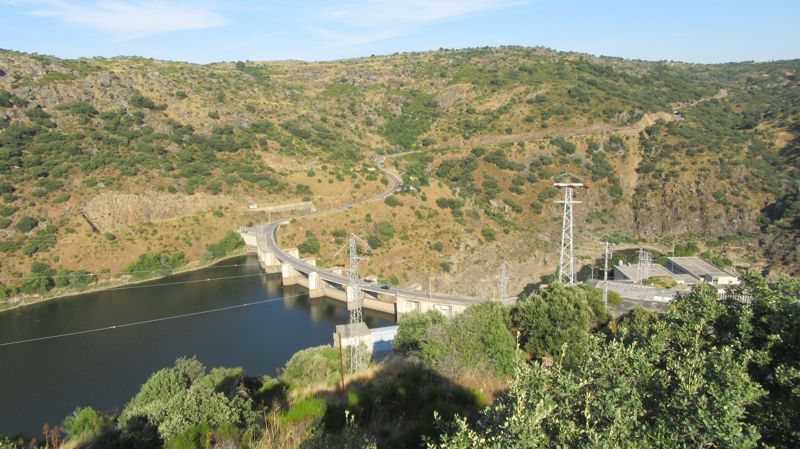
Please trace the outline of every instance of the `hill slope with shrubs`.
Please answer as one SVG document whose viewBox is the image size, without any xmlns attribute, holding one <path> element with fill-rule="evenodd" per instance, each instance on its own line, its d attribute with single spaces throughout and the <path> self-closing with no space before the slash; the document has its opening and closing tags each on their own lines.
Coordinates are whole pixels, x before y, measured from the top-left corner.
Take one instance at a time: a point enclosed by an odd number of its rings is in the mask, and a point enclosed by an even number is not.
<svg viewBox="0 0 800 449">
<path fill-rule="evenodd" d="M 369 171 L 375 158 L 393 153 L 419 151 L 393 161 L 412 190 L 374 214 L 400 215 L 409 229 L 422 228 L 423 235 L 384 239 L 385 258 L 377 257 L 371 270 L 388 278 L 408 271 L 390 259 L 421 251 L 422 266 L 443 273 L 445 287 L 475 276 L 470 266 L 485 272 L 504 253 L 542 276 L 553 269 L 555 261 L 541 261 L 558 237 L 552 183 L 559 173 L 571 172 L 591 186 L 578 213 L 580 241 L 592 242 L 604 236 L 629 245 L 644 241 L 666 246 L 689 237 L 720 256 L 779 271 L 798 271 L 798 106 L 798 61 L 712 65 L 635 61 L 534 48 L 503 47 L 399 54 L 326 62 L 231 62 L 202 65 L 129 57 L 68 60 L 3 50 L 0 54 L 0 248 L 6 256 L 0 270 L 5 276 L 4 291 L 29 271 L 34 260 L 59 268 L 119 271 L 138 254 L 156 251 L 185 251 L 191 260 L 235 226 L 262 219 L 241 211 L 248 204 L 312 200 L 317 204 L 341 202 L 341 191 L 353 199 L 381 191 L 380 177 Z M 453 238 L 429 240 L 427 248 L 412 248 L 408 242 L 445 233 Z M 86 250 L 111 256 L 92 264 L 79 259 Z M 418 272 L 401 281 L 419 282 L 424 274 Z M 331 254 L 322 240 L 321 255 Z M 588 258 L 596 248 L 585 246 Z"/>
</svg>

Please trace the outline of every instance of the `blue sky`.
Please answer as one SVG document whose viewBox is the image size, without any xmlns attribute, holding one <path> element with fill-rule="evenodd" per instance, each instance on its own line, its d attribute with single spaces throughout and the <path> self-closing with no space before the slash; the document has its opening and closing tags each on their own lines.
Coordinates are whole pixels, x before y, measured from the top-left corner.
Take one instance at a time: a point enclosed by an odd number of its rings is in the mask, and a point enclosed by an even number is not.
<svg viewBox="0 0 800 449">
<path fill-rule="evenodd" d="M 0 48 L 70 57 L 130 55 L 203 63 L 217 61 L 294 59 L 324 60 L 430 49 L 505 45 L 544 46 L 560 50 L 652 60 L 677 60 L 691 62 L 717 62 L 800 58 L 800 0 L 462 0 L 239 0 L 170 1 L 166 0 L 0 0 Z"/>
</svg>

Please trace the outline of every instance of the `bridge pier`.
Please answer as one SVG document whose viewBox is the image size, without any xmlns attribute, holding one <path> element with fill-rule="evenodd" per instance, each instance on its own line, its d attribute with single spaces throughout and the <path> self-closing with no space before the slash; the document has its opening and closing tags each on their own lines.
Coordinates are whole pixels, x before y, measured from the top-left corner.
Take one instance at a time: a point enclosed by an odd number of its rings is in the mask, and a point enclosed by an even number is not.
<svg viewBox="0 0 800 449">
<path fill-rule="evenodd" d="M 276 273 L 281 271 L 281 263 L 275 255 L 271 252 L 266 252 L 259 249 L 258 254 L 259 261 L 263 269 L 268 273 Z"/>
<path fill-rule="evenodd" d="M 346 302 L 348 310 L 352 309 L 354 305 L 357 298 L 357 290 L 350 285 L 346 285 L 345 288 L 346 298 Z"/>
<path fill-rule="evenodd" d="M 309 298 L 316 298 L 324 296 L 345 302 L 349 311 L 355 306 L 356 290 L 351 288 L 342 268 L 334 268 L 330 269 L 318 268 L 315 259 L 300 260 L 298 248 L 280 249 L 274 239 L 278 224 L 271 223 L 251 229 L 241 227 L 239 231 L 247 246 L 256 251 L 260 264 L 267 273 L 281 273 L 283 285 L 300 285 L 308 288 Z M 413 311 L 435 310 L 448 317 L 463 312 L 469 305 L 483 302 L 478 298 L 423 294 L 419 291 L 390 289 L 365 284 L 364 308 L 392 314 L 398 319 L 404 315 Z M 351 335 L 356 342 L 365 335 Z M 323 280 L 321 273 L 325 274 L 327 280 Z"/>
<path fill-rule="evenodd" d="M 325 295 L 324 281 L 320 277 L 319 272 L 311 272 L 308 276 L 308 282 L 309 298 L 317 298 L 321 297 Z"/>
<path fill-rule="evenodd" d="M 291 263 L 281 263 L 281 269 L 282 281 L 284 285 L 293 285 L 299 283 L 299 272 L 295 269 Z"/>
</svg>

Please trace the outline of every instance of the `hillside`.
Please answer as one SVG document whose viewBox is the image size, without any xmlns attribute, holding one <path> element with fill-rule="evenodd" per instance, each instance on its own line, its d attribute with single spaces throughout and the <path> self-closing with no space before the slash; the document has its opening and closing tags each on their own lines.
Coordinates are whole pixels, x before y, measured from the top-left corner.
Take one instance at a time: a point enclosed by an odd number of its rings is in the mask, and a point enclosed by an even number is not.
<svg viewBox="0 0 800 449">
<path fill-rule="evenodd" d="M 343 214 L 294 223 L 283 244 L 301 244 L 313 234 L 324 262 L 334 264 L 342 232 L 353 231 L 373 237 L 374 247 L 366 272 L 405 284 L 427 284 L 430 273 L 436 289 L 491 294 L 500 260 L 512 262 L 512 292 L 555 270 L 561 213 L 554 204 L 553 176 L 569 171 L 590 185 L 577 212 L 579 256 L 589 266 L 599 254 L 599 239 L 608 237 L 625 247 L 645 244 L 667 251 L 676 243 L 696 242 L 711 258 L 781 272 L 800 273 L 799 82 L 800 61 L 711 65 L 635 61 L 534 48 L 504 47 L 400 54 L 319 63 L 291 61 L 221 63 L 202 65 L 127 57 L 68 60 L 0 50 L 0 249 L 5 253 L 0 269 L 5 287 L 16 286 L 38 261 L 55 268 L 104 270 L 112 277 L 144 251 L 183 251 L 192 260 L 202 258 L 206 244 L 219 240 L 226 231 L 267 217 L 247 212 L 247 204 L 278 204 L 311 199 L 319 209 L 372 195 L 385 188 L 372 163 L 378 155 L 420 150 L 405 157 L 385 160 L 404 174 L 406 185 L 415 187 L 390 204 L 355 207 Z"/>
</svg>

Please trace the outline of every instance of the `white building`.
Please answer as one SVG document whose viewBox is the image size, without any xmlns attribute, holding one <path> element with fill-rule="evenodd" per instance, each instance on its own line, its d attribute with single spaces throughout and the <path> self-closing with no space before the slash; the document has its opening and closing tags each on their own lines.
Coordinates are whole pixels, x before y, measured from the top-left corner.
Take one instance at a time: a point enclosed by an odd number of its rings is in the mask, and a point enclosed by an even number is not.
<svg viewBox="0 0 800 449">
<path fill-rule="evenodd" d="M 667 267 L 678 276 L 685 278 L 687 274 L 698 281 L 703 281 L 713 285 L 738 285 L 740 281 L 737 275 L 729 271 L 723 269 L 699 257 L 669 257 Z"/>
</svg>

